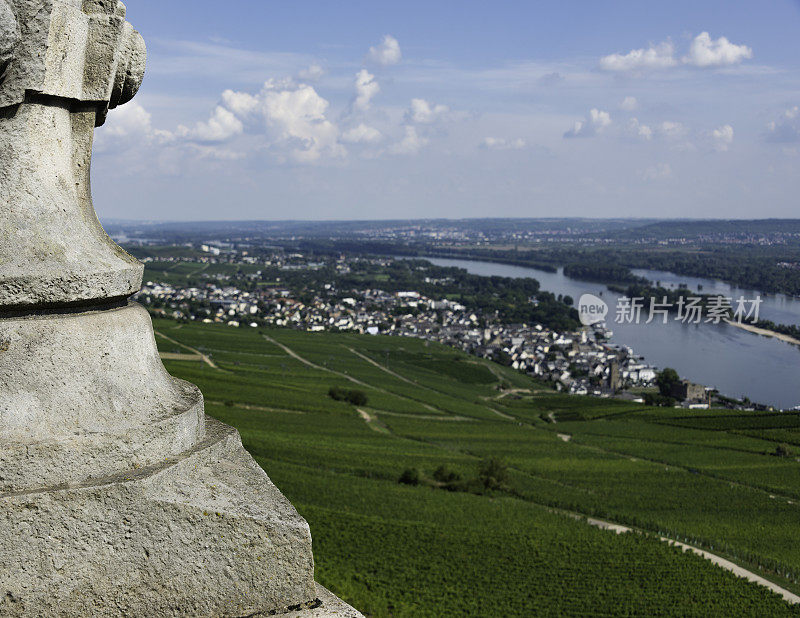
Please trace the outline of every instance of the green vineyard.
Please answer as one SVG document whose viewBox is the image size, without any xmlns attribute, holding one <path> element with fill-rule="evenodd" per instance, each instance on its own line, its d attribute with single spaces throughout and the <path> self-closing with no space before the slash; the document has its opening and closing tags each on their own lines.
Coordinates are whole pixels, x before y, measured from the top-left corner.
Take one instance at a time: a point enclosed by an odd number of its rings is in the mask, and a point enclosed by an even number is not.
<svg viewBox="0 0 800 618">
<path fill-rule="evenodd" d="M 421 340 L 188 324 L 156 320 L 157 339 L 162 352 L 171 373 L 198 384 L 205 394 L 209 414 L 239 428 L 247 449 L 309 522 L 314 538 L 318 580 L 370 616 L 393 616 L 768 616 L 800 615 L 800 606 L 791 606 L 774 593 L 657 539 L 662 535 L 713 552 L 792 591 L 800 592 L 800 452 L 797 415 L 733 414 L 658 409 L 607 400 L 561 396 L 528 377 L 501 366 Z M 497 485 L 480 484 L 481 465 L 488 460 L 500 461 L 508 473 Z M 590 526 L 587 516 L 632 527 L 639 533 L 618 534 Z M 416 485 L 398 482 L 411 469 L 423 480 Z M 363 393 L 358 405 L 330 393 Z M 437 482 L 442 467 L 460 483 Z"/>
</svg>

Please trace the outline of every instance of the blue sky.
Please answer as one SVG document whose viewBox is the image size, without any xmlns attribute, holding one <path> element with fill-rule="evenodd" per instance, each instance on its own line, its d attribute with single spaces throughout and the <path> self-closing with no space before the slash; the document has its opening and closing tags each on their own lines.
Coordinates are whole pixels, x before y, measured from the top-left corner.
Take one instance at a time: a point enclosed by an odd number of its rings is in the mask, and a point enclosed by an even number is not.
<svg viewBox="0 0 800 618">
<path fill-rule="evenodd" d="M 800 5 L 797 1 L 550 2 L 494 1 L 323 2 L 128 0 L 128 17 L 149 43 L 148 75 L 135 102 L 111 113 L 108 124 L 98 131 L 93 179 L 98 212 L 105 218 L 156 219 L 320 219 L 520 216 L 525 217 L 565 216 L 796 217 L 800 180 Z"/>
</svg>

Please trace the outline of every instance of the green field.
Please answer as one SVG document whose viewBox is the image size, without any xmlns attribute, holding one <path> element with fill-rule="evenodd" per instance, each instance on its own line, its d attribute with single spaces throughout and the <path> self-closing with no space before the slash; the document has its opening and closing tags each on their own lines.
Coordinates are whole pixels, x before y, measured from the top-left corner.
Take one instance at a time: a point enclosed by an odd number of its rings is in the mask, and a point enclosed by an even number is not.
<svg viewBox="0 0 800 618">
<path fill-rule="evenodd" d="M 205 354 L 216 367 L 197 359 L 164 361 L 171 373 L 198 384 L 206 396 L 208 413 L 238 428 L 249 451 L 310 523 L 314 539 L 318 581 L 372 616 L 532 616 L 597 615 L 630 616 L 761 616 L 800 615 L 800 606 L 790 606 L 774 594 L 656 539 L 659 534 L 713 551 L 795 592 L 800 591 L 800 446 L 797 415 L 751 414 L 657 409 L 606 400 L 561 396 L 520 373 L 435 344 L 407 339 L 187 324 L 156 319 L 157 340 L 163 353 Z M 491 458 L 505 463 L 508 477 L 496 486 L 483 485 L 479 472 Z M 591 526 L 580 518 L 591 516 L 634 527 L 642 533 L 617 535 Z M 328 396 L 331 388 L 362 391 L 369 401 L 359 408 Z M 450 485 L 438 481 L 434 471 L 443 466 L 460 482 Z M 400 476 L 414 468 L 422 479 L 419 485 L 400 484 Z"/>
</svg>

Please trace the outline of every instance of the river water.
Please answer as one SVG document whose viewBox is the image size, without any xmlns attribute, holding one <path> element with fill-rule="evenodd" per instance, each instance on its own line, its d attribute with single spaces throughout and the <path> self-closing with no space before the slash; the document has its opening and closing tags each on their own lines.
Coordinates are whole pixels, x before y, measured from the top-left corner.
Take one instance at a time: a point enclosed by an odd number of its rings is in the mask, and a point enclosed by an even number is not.
<svg viewBox="0 0 800 618">
<path fill-rule="evenodd" d="M 682 285 L 686 285 L 690 290 L 711 295 L 720 295 L 736 299 L 742 296 L 751 300 L 759 295 L 763 301 L 760 312 L 761 318 L 770 320 L 777 324 L 796 325 L 800 324 L 800 299 L 782 295 L 767 295 L 754 290 L 733 286 L 720 280 L 677 275 L 666 271 L 637 269 L 632 272 L 638 276 L 643 277 L 668 289 L 676 289 Z"/>
<path fill-rule="evenodd" d="M 615 310 L 619 296 L 602 284 L 579 281 L 565 276 L 560 268 L 557 274 L 524 267 L 485 262 L 432 258 L 426 258 L 435 265 L 460 267 L 475 275 L 535 278 L 540 282 L 543 291 L 572 296 L 576 303 L 585 292 L 602 297 L 611 309 L 606 324 L 614 331 L 613 342 L 633 349 L 636 354 L 644 356 L 648 363 L 659 368 L 672 367 L 684 378 L 719 389 L 722 394 L 732 397 L 749 397 L 752 401 L 787 409 L 800 405 L 800 347 L 750 333 L 726 324 L 687 324 L 671 319 L 664 325 L 659 318 L 651 324 L 619 324 L 615 322 Z M 660 271 L 636 270 L 636 274 L 668 287 L 684 284 L 694 291 L 702 285 L 702 293 L 754 299 L 758 292 L 736 288 L 717 280 L 686 277 Z M 784 324 L 800 324 L 800 300 L 781 296 L 762 296 L 760 317 Z"/>
</svg>

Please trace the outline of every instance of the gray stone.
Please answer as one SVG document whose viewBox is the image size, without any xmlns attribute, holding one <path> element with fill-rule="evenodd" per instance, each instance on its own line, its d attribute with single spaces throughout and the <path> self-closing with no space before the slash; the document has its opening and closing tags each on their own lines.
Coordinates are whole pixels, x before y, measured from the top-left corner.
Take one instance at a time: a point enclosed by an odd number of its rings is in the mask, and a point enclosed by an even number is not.
<svg viewBox="0 0 800 618">
<path fill-rule="evenodd" d="M 19 42 L 20 36 L 19 28 L 14 14 L 10 7 L 5 0 L 0 0 L 0 83 L 1 85 L 6 75 L 6 71 L 13 57 L 14 50 Z"/>
<path fill-rule="evenodd" d="M 21 41 L 16 46 L 10 72 L 0 88 L 0 107 L 22 104 L 28 92 L 78 101 L 99 103 L 104 106 L 121 104 L 132 98 L 142 81 L 146 56 L 142 37 L 125 20 L 126 12 L 124 4 L 115 0 L 10 0 L 10 8 L 14 13 L 21 35 Z M 2 31 L 11 30 L 6 24 L 12 22 L 7 10 L 0 13 L 3 17 Z M 112 101 L 115 91 L 118 97 Z"/>
<path fill-rule="evenodd" d="M 0 571 L 0 616 L 245 616 L 303 608 L 287 615 L 301 617 L 361 617 L 327 592 L 321 606 L 316 603 L 312 546 L 308 526 L 243 448 L 237 431 L 203 415 L 202 397 L 196 387 L 168 376 L 159 358 L 148 313 L 136 303 L 118 309 L 0 319 L 0 553 L 5 567 Z"/>
<path fill-rule="evenodd" d="M 363 618 L 362 614 L 339 599 L 327 590 L 321 586 L 317 585 L 316 590 L 317 600 L 313 608 L 289 612 L 281 617 L 283 618 Z"/>
<path fill-rule="evenodd" d="M 148 314 L 141 306 L 135 304 L 112 310 L 0 320 L 0 491 L 17 491 L 70 483 L 150 465 L 194 447 L 204 436 L 203 397 L 195 386 L 171 377 L 161 364 Z"/>
<path fill-rule="evenodd" d="M 88 304 L 135 293 L 141 285 L 142 266 L 107 237 L 95 215 L 90 189 L 90 168 L 94 126 L 103 123 L 108 110 L 132 99 L 143 80 L 147 53 L 142 37 L 125 19 L 125 6 L 115 0 L 23 0 L 0 0 L 0 61 L 5 63 L 5 77 L 0 83 L 0 233 L 0 308 L 43 307 Z"/>
<path fill-rule="evenodd" d="M 0 552 L 4 563 L 0 575 L 0 616 L 245 616 L 307 605 L 316 598 L 309 528 L 242 447 L 236 431 L 209 418 L 207 438 L 190 450 L 156 465 L 71 486 L 0 494 Z"/>
<path fill-rule="evenodd" d="M 127 616 L 234 616 L 279 615 L 301 618 L 361 618 L 358 613 L 315 584 L 311 538 L 308 525 L 242 447 L 238 432 L 205 416 L 202 395 L 195 386 L 171 377 L 162 365 L 147 311 L 125 299 L 140 288 L 143 267 L 108 238 L 94 214 L 89 181 L 93 133 L 111 109 L 132 99 L 142 82 L 147 54 L 142 38 L 125 19 L 125 6 L 116 0 L 0 0 L 0 558 L 0 616 Z"/>
</svg>

